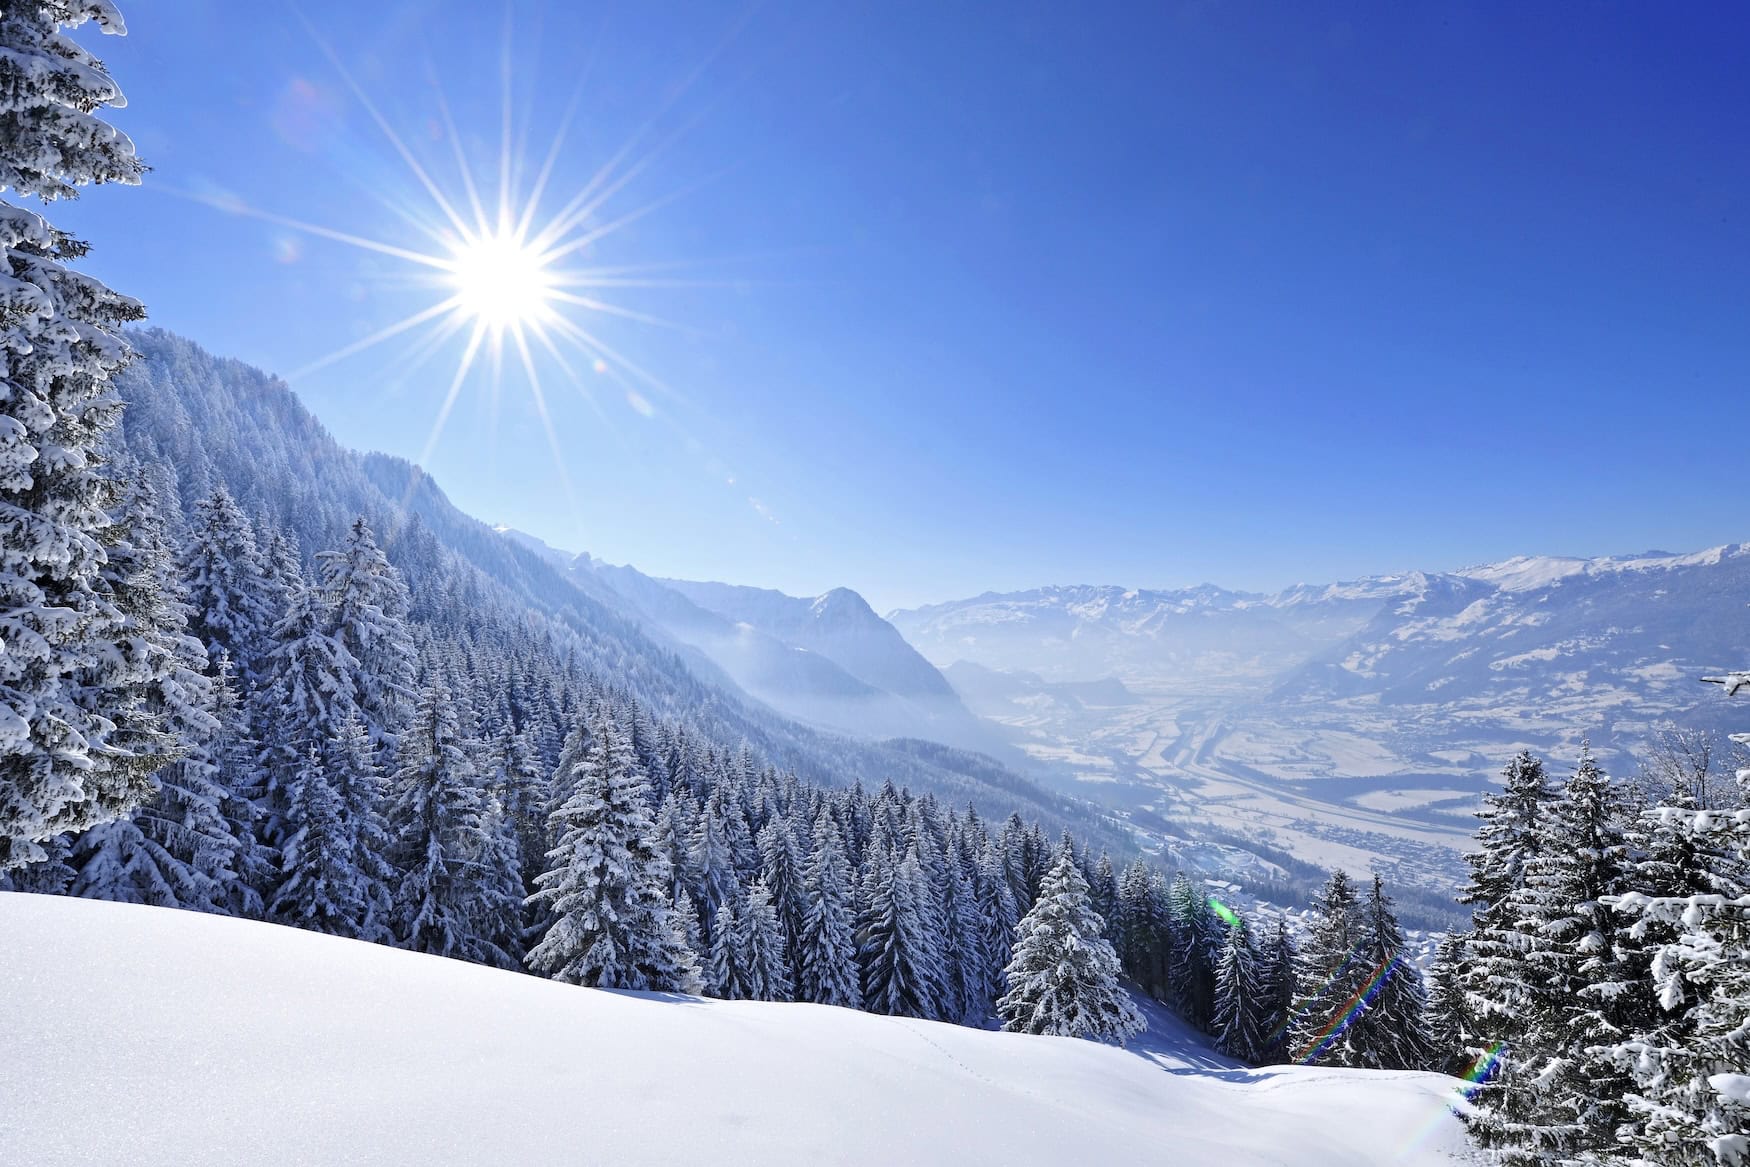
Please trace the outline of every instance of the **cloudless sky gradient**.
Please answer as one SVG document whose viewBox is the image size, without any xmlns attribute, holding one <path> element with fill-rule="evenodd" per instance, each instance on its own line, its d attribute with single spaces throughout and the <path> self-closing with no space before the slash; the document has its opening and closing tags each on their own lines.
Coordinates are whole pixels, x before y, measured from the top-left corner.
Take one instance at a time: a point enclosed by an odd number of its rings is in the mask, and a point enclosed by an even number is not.
<svg viewBox="0 0 1750 1167">
<path fill-rule="evenodd" d="M 438 299 L 410 264 L 224 209 L 242 207 L 425 251 L 433 203 L 347 83 L 343 66 L 452 199 L 463 190 L 438 98 L 447 99 L 477 177 L 494 187 L 505 28 L 523 190 L 576 95 L 575 115 L 543 207 L 551 212 L 631 143 L 613 174 L 639 167 L 597 216 L 603 224 L 649 209 L 591 246 L 595 265 L 666 264 L 660 286 L 603 290 L 602 299 L 680 327 L 579 310 L 577 321 L 647 376 L 536 357 L 564 467 L 560 475 L 519 364 L 474 372 L 425 464 L 464 510 L 648 572 L 817 592 L 848 584 L 882 608 L 1057 582 L 1269 588 L 1410 568 L 1444 569 L 1516 554 L 1686 550 L 1750 537 L 1750 501 L 1734 472 L 1750 433 L 1750 14 L 1741 4 L 682 3 L 576 0 L 133 2 L 129 38 L 97 44 L 131 101 L 116 117 L 154 168 L 142 191 L 99 189 L 54 216 L 94 244 L 89 270 L 147 302 L 153 322 L 283 375 L 344 444 L 419 457 L 462 351 L 460 338 L 411 370 L 412 333 L 301 376 L 292 373 Z"/>
</svg>

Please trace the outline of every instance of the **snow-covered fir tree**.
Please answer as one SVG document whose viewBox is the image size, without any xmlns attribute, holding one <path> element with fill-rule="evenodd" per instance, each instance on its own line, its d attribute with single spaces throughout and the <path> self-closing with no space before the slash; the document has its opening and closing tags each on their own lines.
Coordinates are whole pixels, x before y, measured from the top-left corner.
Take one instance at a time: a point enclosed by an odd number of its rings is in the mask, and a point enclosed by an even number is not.
<svg viewBox="0 0 1750 1167">
<path fill-rule="evenodd" d="M 756 845 L 760 854 L 760 878 L 767 888 L 781 931 L 786 966 L 794 970 L 800 962 L 800 946 L 806 912 L 803 890 L 802 862 L 798 845 L 787 818 L 780 815 L 772 818 L 756 835 Z"/>
<path fill-rule="evenodd" d="M 301 585 L 272 631 L 271 646 L 263 656 L 259 684 L 252 701 L 252 718 L 263 745 L 259 796 L 263 811 L 263 843 L 278 848 L 289 832 L 283 824 L 289 808 L 291 784 L 313 750 L 331 756 L 344 722 L 356 716 L 358 662 L 330 632 L 330 617 L 322 598 L 315 590 Z"/>
<path fill-rule="evenodd" d="M 216 697 L 204 648 L 186 632 L 188 610 L 172 568 L 154 491 L 136 469 L 123 488 L 119 522 L 104 535 L 108 555 L 101 575 L 123 618 L 124 650 L 138 664 L 147 687 L 144 709 L 155 716 L 157 733 L 171 735 L 187 756 L 155 773 L 156 794 L 131 814 L 99 825 L 73 840 L 67 862 L 76 874 L 69 891 L 80 896 L 212 911 L 234 893 L 243 846 L 226 818 L 221 774 L 211 755 L 222 728 L 214 713 Z"/>
<path fill-rule="evenodd" d="M 1290 1060 L 1345 1065 L 1359 1064 L 1358 1052 L 1350 1045 L 1346 1028 L 1352 1018 L 1351 1005 L 1359 1001 L 1369 981 L 1381 970 L 1367 963 L 1362 950 L 1364 927 L 1355 890 L 1345 870 L 1334 870 L 1314 904 L 1310 928 L 1301 949 L 1299 981 L 1307 987 L 1292 1024 Z"/>
<path fill-rule="evenodd" d="M 492 766 L 487 785 L 498 802 L 515 850 L 514 854 L 527 896 L 535 890 L 534 879 L 544 869 L 546 852 L 550 845 L 546 835 L 546 807 L 550 797 L 548 786 L 549 773 L 543 768 L 529 734 L 506 725 L 492 749 Z"/>
<path fill-rule="evenodd" d="M 785 940 L 771 893 L 762 879 L 756 879 L 749 891 L 738 921 L 740 961 L 743 995 L 746 999 L 768 1001 L 787 1001 L 793 998 L 793 983 L 785 947 Z"/>
<path fill-rule="evenodd" d="M 71 269 L 89 248 L 33 212 L 0 202 L 0 244 L 9 278 L 0 294 L 0 332 L 6 357 L 0 376 L 0 678 L 0 872 L 47 858 L 44 841 L 120 817 L 154 793 L 150 775 L 180 748 L 156 723 L 143 691 L 155 681 L 150 665 L 131 650 L 118 598 L 102 579 L 106 555 L 97 535 L 108 525 L 102 446 L 122 407 L 110 380 L 131 357 L 119 329 L 144 315 L 142 305 Z M 97 59 L 61 30 L 95 20 L 106 34 L 126 31 L 113 5 L 70 0 L 46 0 L 0 8 L 0 46 L 7 64 L 0 79 L 0 190 L 47 203 L 74 196 L 88 183 L 138 183 L 144 168 L 128 138 L 97 116 L 105 107 L 123 105 L 121 92 Z"/>
<path fill-rule="evenodd" d="M 1653 953 L 1648 973 L 1660 1010 L 1650 1023 L 1614 1042 L 1607 1051 L 1614 1063 L 1630 1072 L 1634 1082 L 1625 1099 L 1629 1117 L 1620 1132 L 1624 1159 L 1683 1167 L 1741 1167 L 1750 1162 L 1750 768 L 1737 771 L 1737 806 L 1717 809 L 1698 808 L 1693 792 L 1674 791 L 1669 804 L 1649 811 L 1651 840 L 1642 869 L 1630 875 L 1634 889 L 1606 900 L 1627 923 L 1626 937 L 1638 948 L 1657 936 L 1666 939 Z M 1750 671 L 1710 678 L 1733 694 L 1750 688 Z M 1741 745 L 1750 745 L 1750 734 L 1732 738 Z"/>
<path fill-rule="evenodd" d="M 271 596 L 265 561 L 258 547 L 253 527 L 222 484 L 197 503 L 178 559 L 191 611 L 190 631 L 202 641 L 210 655 L 227 654 L 246 682 L 252 680 L 261 658 L 272 645 L 271 630 L 286 608 L 283 600 L 276 604 Z"/>
<path fill-rule="evenodd" d="M 829 813 L 818 816 L 804 879 L 803 896 L 805 907 L 796 972 L 798 996 L 801 1000 L 855 1008 L 862 1002 L 853 929 L 854 920 L 850 869 L 838 828 Z"/>
<path fill-rule="evenodd" d="M 1382 879 L 1376 872 L 1366 901 L 1361 905 L 1362 927 L 1358 950 L 1361 965 L 1371 971 L 1370 987 L 1349 1030 L 1346 1044 L 1352 1060 L 1343 1063 L 1363 1068 L 1403 1070 L 1428 1068 L 1433 1056 L 1426 1027 L 1424 986 L 1419 971 L 1405 953 L 1404 936 L 1384 889 Z"/>
<path fill-rule="evenodd" d="M 745 897 L 737 891 L 729 894 L 719 905 L 714 927 L 703 969 L 704 994 L 726 1000 L 748 999 L 752 992 L 746 950 L 746 931 L 739 918 L 745 910 Z"/>
<path fill-rule="evenodd" d="M 1527 861 L 1537 851 L 1540 827 L 1556 797 L 1541 760 L 1522 750 L 1503 770 L 1503 789 L 1486 795 L 1479 813 L 1478 848 L 1466 857 L 1471 873 L 1458 901 L 1473 908 L 1473 927 L 1463 937 L 1461 953 L 1455 955 L 1467 1043 L 1459 1057 L 1468 1062 L 1484 1056 L 1486 1050 L 1506 1040 L 1513 1026 L 1513 1017 L 1492 1007 L 1500 983 L 1512 983 L 1521 957 L 1522 941 L 1507 898 L 1523 888 Z"/>
<path fill-rule="evenodd" d="M 1466 936 L 1462 933 L 1451 933 L 1441 940 L 1427 978 L 1426 1025 L 1430 1049 L 1430 1069 L 1451 1074 L 1463 1074 L 1476 1060 L 1466 1054 L 1474 1024 L 1470 1017 L 1460 979 L 1462 973 Z"/>
<path fill-rule="evenodd" d="M 620 728 L 605 711 L 598 713 L 573 771 L 556 779 L 556 784 L 570 789 L 570 795 L 556 813 L 552 830 L 561 840 L 548 856 L 552 866 L 538 878 L 536 899 L 549 907 L 553 923 L 525 959 L 529 967 L 559 980 L 591 986 L 678 991 L 691 989 L 693 958 L 682 945 L 666 892 L 666 871 L 658 866 L 643 781 Z"/>
<path fill-rule="evenodd" d="M 1260 961 L 1244 921 L 1229 924 L 1227 935 L 1216 969 L 1213 1023 L 1217 1047 L 1220 1052 L 1247 1062 L 1260 1062 L 1264 1043 L 1263 1025 L 1265 1001 L 1259 967 Z"/>
<path fill-rule="evenodd" d="M 284 876 L 267 908 L 271 919 L 321 932 L 357 937 L 365 930 L 366 905 L 360 890 L 364 881 L 354 862 L 352 835 L 342 817 L 340 798 L 326 776 L 320 756 L 313 747 L 305 751 L 302 762 L 288 777 L 282 871 Z"/>
<path fill-rule="evenodd" d="M 362 516 L 353 522 L 344 547 L 318 555 L 320 588 L 329 614 L 329 632 L 360 665 L 353 675 L 357 688 L 352 697 L 375 741 L 388 746 L 414 704 L 415 651 L 405 622 L 411 601 L 400 573 L 390 565 Z"/>
<path fill-rule="evenodd" d="M 1166 984 L 1169 1004 L 1183 1018 L 1197 1028 L 1207 1030 L 1212 1019 L 1215 965 L 1222 945 L 1223 935 L 1219 920 L 1210 908 L 1207 896 L 1198 890 L 1187 873 L 1177 872 L 1168 889 L 1166 933 Z"/>
<path fill-rule="evenodd" d="M 356 709 L 348 709 L 332 742 L 321 752 L 329 779 L 339 800 L 343 822 L 350 838 L 354 866 L 359 880 L 358 893 L 364 908 L 358 938 L 380 943 L 392 942 L 393 887 L 398 876 L 388 858 L 391 841 L 379 755 Z"/>
<path fill-rule="evenodd" d="M 943 989 L 943 978 L 937 937 L 930 935 L 922 902 L 931 894 L 924 880 L 915 847 L 899 859 L 872 843 L 862 899 L 862 917 L 858 928 L 863 1007 L 872 1012 L 929 1019 L 939 1018 Z"/>
<path fill-rule="evenodd" d="M 997 1004 L 1006 1031 L 1078 1037 L 1121 1044 L 1146 1028 L 1146 1022 L 1120 983 L 1118 955 L 1103 935 L 1104 924 L 1090 906 L 1087 883 L 1071 850 L 1065 847 L 1042 883 L 1039 897 L 1020 923 L 1013 955 L 1005 973 L 1009 989 Z"/>
<path fill-rule="evenodd" d="M 1625 893 L 1629 859 L 1619 792 L 1584 747 L 1576 768 L 1541 821 L 1519 885 L 1507 893 L 1502 914 L 1513 922 L 1518 959 L 1504 963 L 1486 988 L 1466 998 L 1480 1014 L 1505 1028 L 1511 1045 L 1500 1076 L 1483 1087 L 1470 1128 L 1481 1145 L 1496 1150 L 1503 1163 L 1528 1167 L 1615 1149 L 1617 1128 L 1626 1120 L 1626 1077 L 1586 1078 L 1580 1051 L 1623 1037 L 1622 1001 L 1593 991 L 1603 984 L 1622 981 L 1618 954 L 1610 940 L 1617 927 L 1606 898 Z"/>
<path fill-rule="evenodd" d="M 392 932 L 399 945 L 417 951 L 506 966 L 512 959 L 497 942 L 494 925 L 508 913 L 513 920 L 521 897 L 513 898 L 494 875 L 493 824 L 466 741 L 462 738 L 450 691 L 440 679 L 424 687 L 414 718 L 398 739 L 399 766 L 391 782 L 397 799 L 391 818 L 397 827 L 389 858 L 399 877 L 393 892 Z"/>
<path fill-rule="evenodd" d="M 1260 1043 L 1257 1060 L 1263 1064 L 1280 1064 L 1290 1060 L 1289 1047 L 1298 1010 L 1297 987 L 1298 955 L 1285 919 L 1277 914 L 1274 926 L 1260 954 L 1259 969 L 1260 1019 L 1258 1029 Z"/>
</svg>

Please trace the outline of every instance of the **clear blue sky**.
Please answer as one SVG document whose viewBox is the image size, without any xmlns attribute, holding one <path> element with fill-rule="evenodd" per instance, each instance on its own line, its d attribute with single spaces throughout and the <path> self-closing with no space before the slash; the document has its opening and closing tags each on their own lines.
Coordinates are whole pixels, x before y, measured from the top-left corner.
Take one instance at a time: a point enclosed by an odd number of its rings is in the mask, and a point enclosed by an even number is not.
<svg viewBox="0 0 1750 1167">
<path fill-rule="evenodd" d="M 586 372 L 576 386 L 538 357 L 573 494 L 566 496 L 520 370 L 508 366 L 496 405 L 485 372 L 472 377 L 427 465 L 465 510 L 650 572 L 814 591 L 849 584 L 881 608 L 1057 581 L 1268 588 L 1410 567 L 1447 568 L 1512 554 L 1681 550 L 1750 537 L 1750 501 L 1732 472 L 1750 432 L 1750 12 L 1744 5 L 811 3 L 511 2 L 513 103 L 533 170 L 575 90 L 582 95 L 546 204 L 552 210 L 630 140 L 646 166 L 601 212 L 603 222 L 679 194 L 593 247 L 594 264 L 686 263 L 668 274 L 700 286 L 615 289 L 602 297 L 685 328 L 585 313 L 578 320 L 662 384 L 636 384 L 644 410 L 612 378 Z M 99 45 L 132 103 L 116 116 L 154 168 L 143 191 L 98 190 L 57 217 L 93 241 L 92 271 L 147 302 L 154 322 L 285 374 L 433 302 L 406 264 L 181 197 L 202 192 L 372 239 L 430 248 L 396 207 L 430 218 L 431 203 L 289 4 L 135 0 L 129 39 Z M 438 77 L 474 163 L 487 174 L 498 142 L 501 8 L 490 0 L 370 3 L 308 0 L 302 11 L 447 192 L 462 190 L 429 77 Z M 399 339 L 293 381 L 304 400 L 345 443 L 418 457 L 462 346 L 459 339 L 409 377 Z"/>
</svg>

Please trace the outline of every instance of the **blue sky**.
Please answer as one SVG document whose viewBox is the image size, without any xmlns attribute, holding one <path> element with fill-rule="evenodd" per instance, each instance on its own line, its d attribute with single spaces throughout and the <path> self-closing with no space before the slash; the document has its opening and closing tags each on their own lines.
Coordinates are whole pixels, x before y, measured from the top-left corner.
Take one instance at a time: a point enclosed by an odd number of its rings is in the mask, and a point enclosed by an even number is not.
<svg viewBox="0 0 1750 1167">
<path fill-rule="evenodd" d="M 433 204 L 317 41 L 320 36 L 450 198 L 462 191 L 432 77 L 452 108 L 465 155 L 489 179 L 499 146 L 501 33 L 508 10 L 514 122 L 531 175 L 576 93 L 576 117 L 550 184 L 549 212 L 616 156 L 642 167 L 599 213 L 602 223 L 660 204 L 592 245 L 592 265 L 666 264 L 663 286 L 612 289 L 601 297 L 682 328 L 578 310 L 577 321 L 645 375 L 536 358 L 565 472 L 561 477 L 520 366 L 472 374 L 426 464 L 464 510 L 658 574 L 726 579 L 808 593 L 849 584 L 881 608 L 1052 582 L 1273 587 L 1412 567 L 1445 568 L 1516 554 L 1681 550 L 1750 537 L 1744 493 L 1731 477 L 1750 419 L 1750 13 L 1739 5 L 857 4 L 377 3 L 288 4 L 180 0 L 127 6 L 132 35 L 99 46 L 131 101 L 116 117 L 154 167 L 143 191 L 98 190 L 55 216 L 94 243 L 90 270 L 148 303 L 154 322 L 285 375 L 440 299 L 408 263 L 213 206 L 240 205 L 402 247 L 432 249 L 408 216 L 430 222 Z M 301 397 L 346 444 L 418 457 L 463 348 L 458 337 L 411 373 L 405 336 L 292 380 Z"/>
</svg>

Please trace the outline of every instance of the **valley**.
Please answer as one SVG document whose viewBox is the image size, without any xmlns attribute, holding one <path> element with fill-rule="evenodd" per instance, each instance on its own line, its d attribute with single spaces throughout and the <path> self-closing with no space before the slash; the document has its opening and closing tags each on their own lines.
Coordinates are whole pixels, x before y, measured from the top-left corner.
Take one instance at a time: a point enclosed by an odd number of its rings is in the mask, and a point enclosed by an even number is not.
<svg viewBox="0 0 1750 1167">
<path fill-rule="evenodd" d="M 971 711 L 1006 728 L 1013 742 L 1060 786 L 1117 811 L 1182 861 L 1212 839 L 1230 846 L 1202 852 L 1202 865 L 1227 878 L 1254 878 L 1275 851 L 1327 868 L 1375 869 L 1434 898 L 1450 894 L 1462 872 L 1480 798 L 1516 751 L 1533 749 L 1559 774 L 1571 768 L 1584 742 L 1618 777 L 1634 777 L 1652 737 L 1669 726 L 1719 733 L 1730 724 L 1729 707 L 1699 676 L 1750 651 L 1743 597 L 1750 594 L 1750 551 L 1732 544 L 1688 555 L 1650 554 L 1596 559 L 1522 558 L 1445 574 L 1410 573 L 1258 596 L 1206 586 L 1163 593 L 1116 588 L 1045 588 L 890 613 L 889 619 L 949 678 Z"/>
</svg>

